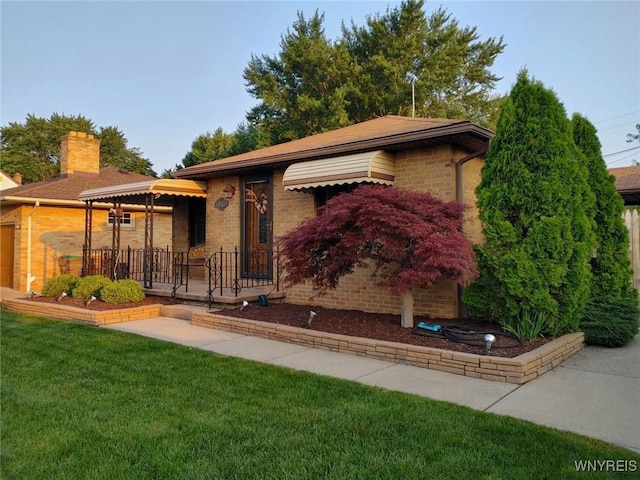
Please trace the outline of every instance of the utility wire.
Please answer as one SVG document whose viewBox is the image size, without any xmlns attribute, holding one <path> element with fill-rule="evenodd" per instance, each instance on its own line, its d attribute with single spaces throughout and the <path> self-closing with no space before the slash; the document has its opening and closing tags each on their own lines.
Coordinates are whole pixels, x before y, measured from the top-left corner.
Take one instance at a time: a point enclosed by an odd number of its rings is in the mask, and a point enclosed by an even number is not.
<svg viewBox="0 0 640 480">
<path fill-rule="evenodd" d="M 638 113 L 640 110 L 636 110 L 638 111 L 631 112 L 624 114 L 608 118 L 594 122 L 595 123 L 602 123 L 611 120 L 620 118 Z"/>
<path fill-rule="evenodd" d="M 640 149 L 640 146 L 636 146 L 628 149 L 604 155 L 603 154 L 603 158 L 614 156 L 619 154 L 628 152 Z"/>
</svg>

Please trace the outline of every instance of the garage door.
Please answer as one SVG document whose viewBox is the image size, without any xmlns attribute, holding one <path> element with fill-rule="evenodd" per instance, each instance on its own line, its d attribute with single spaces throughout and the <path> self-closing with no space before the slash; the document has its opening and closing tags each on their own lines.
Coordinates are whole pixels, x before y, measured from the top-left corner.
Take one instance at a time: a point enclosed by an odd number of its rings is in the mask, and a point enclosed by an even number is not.
<svg viewBox="0 0 640 480">
<path fill-rule="evenodd" d="M 14 255 L 14 237 L 15 229 L 13 225 L 1 225 L 0 248 L 0 286 L 13 288 Z"/>
</svg>

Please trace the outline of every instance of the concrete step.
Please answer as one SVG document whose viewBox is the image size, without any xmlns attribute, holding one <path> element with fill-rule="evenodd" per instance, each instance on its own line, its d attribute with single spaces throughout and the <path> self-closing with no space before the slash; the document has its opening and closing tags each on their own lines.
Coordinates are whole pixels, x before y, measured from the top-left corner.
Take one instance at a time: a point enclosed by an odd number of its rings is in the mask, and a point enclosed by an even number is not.
<svg viewBox="0 0 640 480">
<path fill-rule="evenodd" d="M 218 309 L 209 310 L 207 305 L 201 305 L 176 304 L 174 305 L 163 305 L 160 312 L 161 316 L 191 321 L 193 312 L 206 312 L 216 310 Z"/>
</svg>

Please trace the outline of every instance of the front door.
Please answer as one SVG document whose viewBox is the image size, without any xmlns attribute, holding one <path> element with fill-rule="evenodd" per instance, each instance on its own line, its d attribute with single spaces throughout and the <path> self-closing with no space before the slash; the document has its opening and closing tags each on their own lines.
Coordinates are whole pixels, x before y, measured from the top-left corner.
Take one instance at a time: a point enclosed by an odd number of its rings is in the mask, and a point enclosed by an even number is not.
<svg viewBox="0 0 640 480">
<path fill-rule="evenodd" d="M 243 181 L 242 195 L 243 199 L 242 231 L 243 235 L 243 273 L 245 277 L 254 278 L 272 278 L 272 199 L 273 193 L 271 177 L 261 177 L 259 178 L 248 178 Z"/>
</svg>

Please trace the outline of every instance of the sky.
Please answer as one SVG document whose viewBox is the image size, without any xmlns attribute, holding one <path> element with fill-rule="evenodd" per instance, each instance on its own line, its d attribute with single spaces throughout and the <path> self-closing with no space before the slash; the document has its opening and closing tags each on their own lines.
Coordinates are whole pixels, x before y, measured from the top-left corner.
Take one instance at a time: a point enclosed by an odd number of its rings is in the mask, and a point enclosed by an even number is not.
<svg viewBox="0 0 640 480">
<path fill-rule="evenodd" d="M 342 23 L 365 26 L 367 17 L 397 7 L 400 2 L 356 1 L 77 1 L 0 1 L 0 125 L 23 123 L 29 113 L 44 118 L 54 113 L 85 116 L 97 126 L 117 126 L 129 141 L 129 147 L 139 148 L 158 174 L 180 162 L 197 136 L 220 128 L 231 134 L 245 119 L 246 113 L 260 102 L 247 92 L 243 72 L 253 55 L 276 57 L 280 52 L 280 39 L 295 22 L 299 11 L 308 19 L 317 11 L 324 14 L 325 35 L 333 41 L 340 37 Z M 500 79 L 495 93 L 509 93 L 521 68 L 555 92 L 569 114 L 580 112 L 597 127 L 604 158 L 610 167 L 626 166 L 640 159 L 640 147 L 625 141 L 640 120 L 640 2 L 636 1 L 509 1 L 426 1 L 425 10 L 428 14 L 442 5 L 462 26 L 475 26 L 481 39 L 503 36 L 506 47 L 491 69 Z"/>
</svg>

